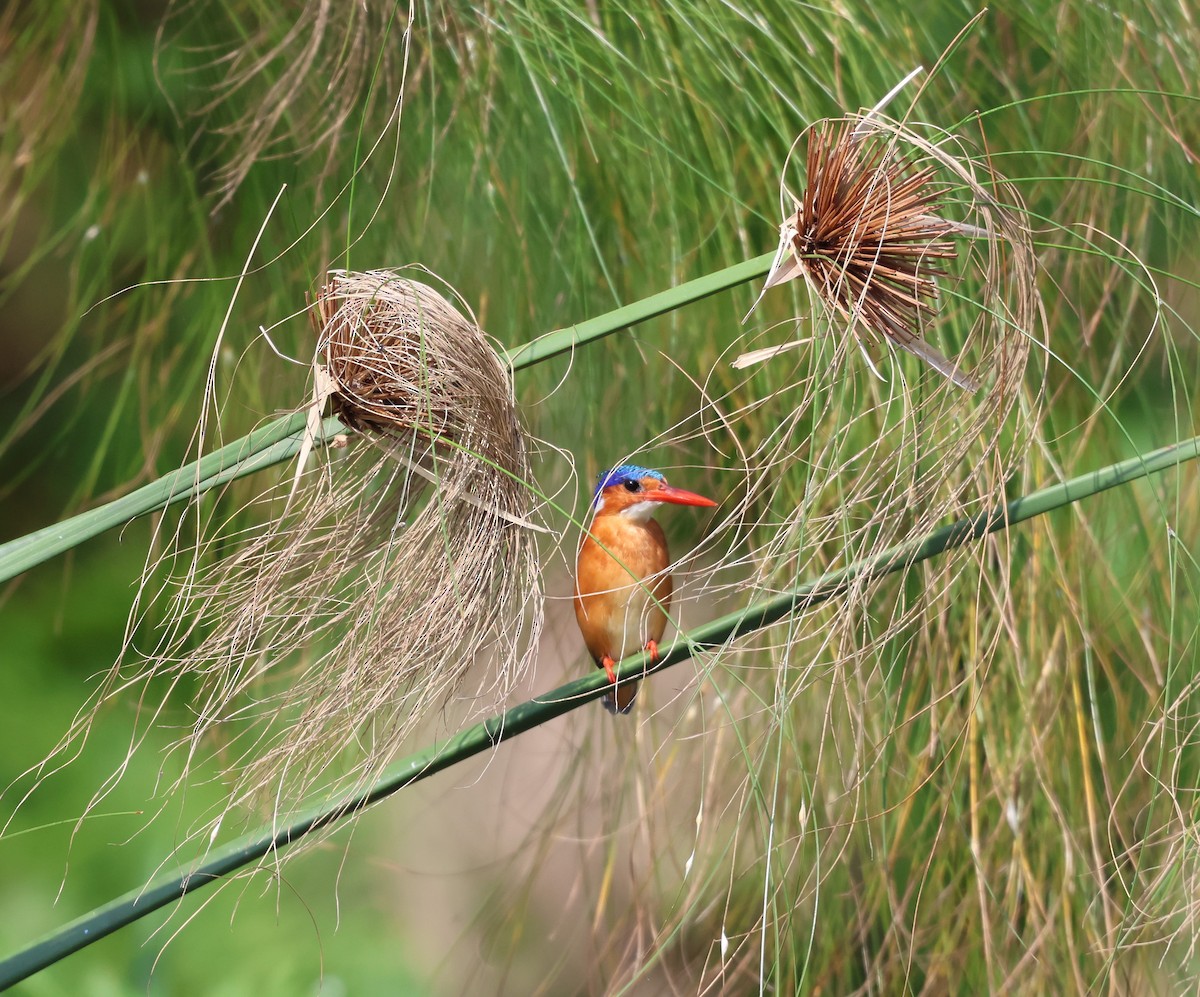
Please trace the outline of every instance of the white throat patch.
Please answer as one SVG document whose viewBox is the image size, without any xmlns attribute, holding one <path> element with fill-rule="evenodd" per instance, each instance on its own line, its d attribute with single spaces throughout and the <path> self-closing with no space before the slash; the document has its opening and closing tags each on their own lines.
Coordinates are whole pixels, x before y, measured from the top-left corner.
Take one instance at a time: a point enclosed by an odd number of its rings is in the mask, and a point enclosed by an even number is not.
<svg viewBox="0 0 1200 997">
<path fill-rule="evenodd" d="M 643 501 L 632 505 L 622 510 L 618 514 L 635 522 L 642 523 L 647 522 L 653 515 L 659 503 L 651 501 Z"/>
</svg>

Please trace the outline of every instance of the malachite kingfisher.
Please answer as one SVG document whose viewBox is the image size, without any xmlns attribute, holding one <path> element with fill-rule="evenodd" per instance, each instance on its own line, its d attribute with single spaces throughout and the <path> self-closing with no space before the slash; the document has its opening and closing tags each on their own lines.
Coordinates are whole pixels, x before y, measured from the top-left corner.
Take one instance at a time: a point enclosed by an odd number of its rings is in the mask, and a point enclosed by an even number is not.
<svg viewBox="0 0 1200 997">
<path fill-rule="evenodd" d="M 574 605 L 577 621 L 586 645 L 597 666 L 604 668 L 610 681 L 616 684 L 615 665 L 625 656 L 646 649 L 652 664 L 658 660 L 658 642 L 664 634 L 674 584 L 668 570 L 670 558 L 662 527 L 651 517 L 661 503 L 715 508 L 717 503 L 700 495 L 669 485 L 661 472 L 626 463 L 601 474 L 592 500 L 590 525 L 581 538 L 577 559 Z M 639 680 L 625 680 L 604 695 L 603 704 L 610 713 L 629 714 L 635 698 Z"/>
</svg>

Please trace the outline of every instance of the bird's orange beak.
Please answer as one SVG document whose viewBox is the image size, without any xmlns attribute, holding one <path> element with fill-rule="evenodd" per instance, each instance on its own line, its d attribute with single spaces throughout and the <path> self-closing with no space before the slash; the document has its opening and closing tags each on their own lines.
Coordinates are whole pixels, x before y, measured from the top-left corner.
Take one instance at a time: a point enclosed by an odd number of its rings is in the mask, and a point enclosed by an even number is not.
<svg viewBox="0 0 1200 997">
<path fill-rule="evenodd" d="M 717 503 L 696 493 L 664 484 L 660 487 L 646 493 L 644 497 L 646 500 L 657 501 L 689 506 L 708 507 L 716 507 Z"/>
</svg>

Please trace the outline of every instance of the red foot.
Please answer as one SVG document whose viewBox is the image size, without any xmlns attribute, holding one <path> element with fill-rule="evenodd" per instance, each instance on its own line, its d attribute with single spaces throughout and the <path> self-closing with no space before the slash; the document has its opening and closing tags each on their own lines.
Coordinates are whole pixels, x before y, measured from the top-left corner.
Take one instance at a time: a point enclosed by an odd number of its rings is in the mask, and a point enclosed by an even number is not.
<svg viewBox="0 0 1200 997">
<path fill-rule="evenodd" d="M 611 656 L 605 655 L 600 664 L 605 670 L 608 678 L 610 682 L 615 684 L 617 680 L 615 673 L 615 663 Z"/>
<path fill-rule="evenodd" d="M 654 640 L 649 640 L 645 646 L 645 648 L 649 655 L 650 664 L 653 665 L 657 663 L 660 657 L 657 642 Z"/>
</svg>

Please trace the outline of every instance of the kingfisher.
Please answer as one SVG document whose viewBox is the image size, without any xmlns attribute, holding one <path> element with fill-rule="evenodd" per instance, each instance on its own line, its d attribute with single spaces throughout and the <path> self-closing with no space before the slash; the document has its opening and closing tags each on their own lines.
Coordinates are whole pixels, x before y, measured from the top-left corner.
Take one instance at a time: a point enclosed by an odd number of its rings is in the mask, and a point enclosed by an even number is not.
<svg viewBox="0 0 1200 997">
<path fill-rule="evenodd" d="M 664 532 L 653 516 L 660 503 L 714 508 L 718 503 L 697 494 L 670 486 L 661 472 L 637 465 L 625 463 L 601 474 L 592 500 L 590 526 L 582 536 L 577 558 L 574 604 L 577 621 L 587 647 L 597 666 L 603 668 L 616 687 L 606 693 L 602 703 L 610 713 L 629 714 L 636 695 L 638 680 L 628 680 L 616 686 L 615 664 L 627 655 L 646 649 L 652 665 L 659 659 L 658 643 L 664 632 L 674 584 L 668 570 L 670 559 Z"/>
</svg>

